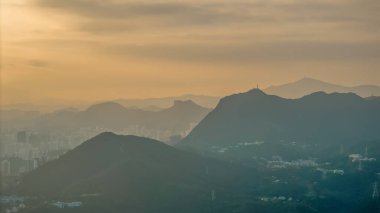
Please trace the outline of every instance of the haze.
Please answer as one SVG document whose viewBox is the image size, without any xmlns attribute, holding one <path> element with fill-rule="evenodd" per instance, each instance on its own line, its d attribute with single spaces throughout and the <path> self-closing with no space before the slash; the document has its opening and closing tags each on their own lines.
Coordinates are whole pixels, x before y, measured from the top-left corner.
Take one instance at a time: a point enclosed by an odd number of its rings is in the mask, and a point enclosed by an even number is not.
<svg viewBox="0 0 380 213">
<path fill-rule="evenodd" d="M 338 0 L 332 1 L 302 0 L 273 0 L 229 1 L 225 0 L 213 1 L 140 1 L 118 0 L 109 1 L 77 0 L 2 0 L 1 5 L 1 68 L 2 104 L 34 102 L 53 98 L 67 100 L 94 100 L 120 98 L 141 98 L 179 95 L 188 93 L 221 96 L 250 89 L 258 83 L 263 87 L 280 84 L 304 77 L 309 77 L 349 86 L 361 84 L 380 84 L 380 17 L 378 13 L 380 5 L 378 0 Z"/>
</svg>

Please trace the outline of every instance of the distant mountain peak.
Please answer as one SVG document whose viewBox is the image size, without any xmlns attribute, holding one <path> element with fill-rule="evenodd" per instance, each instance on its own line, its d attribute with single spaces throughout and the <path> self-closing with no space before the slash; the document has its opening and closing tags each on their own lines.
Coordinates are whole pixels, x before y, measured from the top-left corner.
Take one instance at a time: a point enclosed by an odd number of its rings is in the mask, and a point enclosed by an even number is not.
<svg viewBox="0 0 380 213">
<path fill-rule="evenodd" d="M 303 97 L 308 97 L 323 96 L 327 96 L 330 94 L 328 93 L 324 91 L 316 91 L 318 92 L 314 92 Z M 344 94 L 342 93 L 341 93 L 342 95 Z M 331 94 L 333 93 L 329 93 Z"/>
<path fill-rule="evenodd" d="M 104 102 L 102 103 L 96 104 L 91 106 L 86 109 L 86 111 L 95 111 L 104 110 L 108 111 L 108 110 L 112 111 L 117 110 L 125 110 L 126 108 L 120 104 L 115 102 Z"/>
<path fill-rule="evenodd" d="M 303 84 L 309 86 L 321 86 L 319 87 L 328 86 L 338 86 L 327 82 L 326 82 L 316 79 L 308 77 L 304 77 L 306 78 L 303 78 L 295 82 L 295 84 Z M 290 82 L 289 86 L 291 84 Z"/>
<path fill-rule="evenodd" d="M 301 79 L 296 82 L 323 82 L 320 80 L 309 77 L 305 77 Z"/>
<path fill-rule="evenodd" d="M 320 91 L 324 91 L 328 93 L 354 93 L 362 97 L 368 97 L 374 95 L 376 96 L 380 94 L 380 87 L 375 85 L 370 85 L 348 86 L 343 86 L 311 78 L 307 77 L 291 83 L 275 86 L 271 86 L 265 89 L 265 92 L 286 98 L 300 98 L 306 95 L 316 92 Z"/>
<path fill-rule="evenodd" d="M 269 96 L 265 92 L 258 88 L 254 88 L 246 92 L 234 94 L 226 97 L 222 98 L 219 104 L 220 105 L 222 105 L 230 103 L 235 101 L 236 100 L 249 100 L 260 99 Z"/>
<path fill-rule="evenodd" d="M 363 98 L 356 94 L 352 92 L 343 92 L 345 93 L 337 92 L 330 92 L 320 91 L 316 91 L 318 92 L 314 92 L 305 96 L 305 97 L 310 96 L 334 96 L 339 97 L 337 96 L 342 97 L 355 97 L 359 99 L 363 99 Z"/>
<path fill-rule="evenodd" d="M 258 88 L 255 88 L 250 90 L 246 93 L 253 95 L 267 95 L 264 91 Z"/>
<path fill-rule="evenodd" d="M 172 108 L 183 108 L 187 107 L 185 108 L 190 107 L 202 107 L 191 100 L 183 100 L 185 101 L 179 100 L 174 100 L 174 104 L 173 104 Z"/>
</svg>

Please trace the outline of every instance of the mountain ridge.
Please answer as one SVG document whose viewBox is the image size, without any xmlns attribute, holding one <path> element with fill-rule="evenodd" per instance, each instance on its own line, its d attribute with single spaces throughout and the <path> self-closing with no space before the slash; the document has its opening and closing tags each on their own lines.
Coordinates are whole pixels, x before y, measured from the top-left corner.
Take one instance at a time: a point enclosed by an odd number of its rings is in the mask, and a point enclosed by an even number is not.
<svg viewBox="0 0 380 213">
<path fill-rule="evenodd" d="M 276 86 L 271 86 L 263 90 L 267 93 L 279 96 L 286 98 L 296 99 L 309 94 L 320 91 L 324 91 L 328 93 L 338 92 L 341 93 L 347 93 L 351 92 L 356 94 L 362 97 L 376 96 L 380 96 L 380 86 L 372 85 L 345 86 L 340 85 L 326 82 L 319 80 L 311 78 L 304 78 L 297 81 Z"/>
<path fill-rule="evenodd" d="M 57 111 L 52 113 L 37 115 L 23 122 L 22 118 L 9 121 L 8 125 L 11 126 L 26 128 L 40 132 L 65 131 L 75 132 L 80 128 L 87 128 L 98 131 L 112 131 L 125 134 L 137 134 L 140 136 L 150 137 L 170 142 L 170 136 L 180 135 L 182 137 L 188 133 L 210 110 L 210 109 L 201 106 L 192 101 L 188 100 L 183 101 L 177 100 L 169 108 L 152 111 L 136 108 L 128 108 L 119 103 L 113 102 L 105 102 L 92 105 L 83 110 L 75 111 Z"/>
<path fill-rule="evenodd" d="M 363 98 L 353 93 L 336 93 L 316 92 L 298 99 L 288 99 L 273 95 L 268 95 L 258 89 L 254 89 L 244 93 L 236 94 L 222 98 L 217 107 L 206 116 L 180 144 L 180 146 L 184 146 L 188 145 L 194 148 L 202 148 L 207 143 L 206 147 L 221 145 L 220 146 L 236 144 L 245 141 L 280 141 L 284 140 L 288 141 L 328 143 L 326 141 L 335 141 L 335 143 L 339 143 L 345 140 L 350 141 L 363 139 L 364 140 L 380 139 L 380 134 L 376 133 L 376 123 L 380 121 L 380 113 L 377 112 L 380 107 L 380 102 L 375 99 L 371 99 Z"/>
</svg>

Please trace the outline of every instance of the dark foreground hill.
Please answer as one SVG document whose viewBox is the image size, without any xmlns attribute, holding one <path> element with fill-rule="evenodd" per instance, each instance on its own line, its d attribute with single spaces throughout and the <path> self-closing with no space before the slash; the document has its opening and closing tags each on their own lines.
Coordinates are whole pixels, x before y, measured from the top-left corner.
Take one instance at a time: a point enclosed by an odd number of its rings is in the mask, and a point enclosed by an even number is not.
<svg viewBox="0 0 380 213">
<path fill-rule="evenodd" d="M 357 170 L 358 162 L 352 162 L 343 155 L 337 156 L 328 163 L 305 161 L 270 160 L 263 158 L 253 158 L 251 152 L 251 161 L 247 161 L 251 166 L 241 166 L 235 163 L 218 161 L 176 149 L 154 140 L 132 136 L 121 136 L 110 133 L 104 133 L 85 142 L 74 150 L 26 175 L 17 188 L 17 194 L 28 198 L 25 203 L 27 207 L 20 213 L 56 213 L 60 212 L 97 213 L 109 212 L 114 213 L 132 212 L 137 213 L 215 213 L 249 213 L 253 212 L 262 213 L 293 212 L 304 213 L 313 212 L 342 213 L 377 212 L 378 208 L 376 200 L 371 198 L 372 183 L 376 180 L 379 166 L 378 162 L 362 162 L 362 170 Z M 83 202 L 79 208 L 57 208 L 52 205 L 55 201 L 72 202 Z M 369 149 L 366 155 L 371 158 L 380 156 L 373 150 L 378 150 L 379 143 L 375 141 L 365 144 Z M 362 147 L 347 147 L 345 153 L 357 153 Z"/>
<path fill-rule="evenodd" d="M 337 151 L 340 145 L 348 146 L 360 141 L 368 141 L 380 139 L 379 125 L 380 121 L 380 103 L 378 99 L 366 99 L 351 93 L 342 94 L 338 93 L 327 94 L 323 92 L 317 92 L 299 99 L 286 99 L 276 96 L 266 94 L 260 90 L 255 89 L 248 92 L 234 95 L 223 98 L 215 109 L 205 117 L 193 131 L 181 142 L 180 146 L 204 151 L 219 148 L 221 152 L 225 152 L 227 148 L 234 146 L 256 145 L 263 148 L 272 149 L 278 149 L 277 152 L 285 152 L 286 147 L 281 148 L 284 144 L 303 145 L 303 148 L 308 147 L 313 150 L 326 149 Z M 295 156 L 297 149 L 289 148 L 289 155 Z M 271 144 L 278 144 L 270 148 Z"/>
<path fill-rule="evenodd" d="M 258 176 L 256 172 L 228 163 L 204 158 L 197 155 L 181 151 L 154 140 L 133 136 L 121 136 L 110 133 L 103 133 L 85 142 L 78 147 L 64 155 L 60 158 L 41 167 L 25 176 L 18 188 L 19 194 L 30 197 L 38 197 L 42 203 L 31 208 L 27 212 L 56 212 L 64 211 L 54 208 L 50 204 L 53 200 L 70 201 L 82 201 L 83 205 L 78 212 L 153 212 L 157 213 L 164 212 L 231 212 L 239 202 L 243 201 L 247 190 L 258 186 Z M 70 212 L 75 210 L 65 210 Z"/>
</svg>

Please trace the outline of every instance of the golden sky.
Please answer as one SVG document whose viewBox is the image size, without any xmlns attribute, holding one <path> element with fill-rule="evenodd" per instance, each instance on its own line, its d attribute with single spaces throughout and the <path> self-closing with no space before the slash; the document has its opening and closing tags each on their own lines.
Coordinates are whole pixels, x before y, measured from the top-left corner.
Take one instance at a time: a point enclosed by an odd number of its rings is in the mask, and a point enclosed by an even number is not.
<svg viewBox="0 0 380 213">
<path fill-rule="evenodd" d="M 151 0 L 147 1 L 135 0 L 1 0 L 1 69 L 2 103 L 35 102 L 46 99 L 79 100 L 100 100 L 118 98 L 136 98 L 169 96 L 189 93 L 221 96 L 250 89 L 258 83 L 263 87 L 289 82 L 305 77 L 311 77 L 330 82 L 346 85 L 371 84 L 380 84 L 380 0 L 201 0 Z"/>
</svg>

